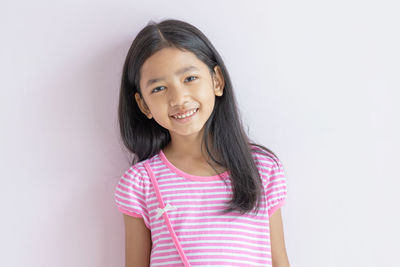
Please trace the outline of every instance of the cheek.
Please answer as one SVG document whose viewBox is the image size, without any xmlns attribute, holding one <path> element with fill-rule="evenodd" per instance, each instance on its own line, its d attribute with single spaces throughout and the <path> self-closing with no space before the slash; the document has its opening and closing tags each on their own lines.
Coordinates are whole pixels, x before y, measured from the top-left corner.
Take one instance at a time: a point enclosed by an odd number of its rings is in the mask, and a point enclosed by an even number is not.
<svg viewBox="0 0 400 267">
<path fill-rule="evenodd" d="M 207 83 L 202 85 L 197 88 L 196 87 L 196 92 L 199 98 L 204 99 L 210 99 L 215 95 L 213 90 L 213 86 L 211 82 L 207 82 Z"/>
<path fill-rule="evenodd" d="M 156 104 L 158 103 L 153 103 L 152 110 L 153 111 L 152 113 L 156 116 L 160 117 L 161 116 L 166 116 L 164 115 L 168 113 L 168 110 L 164 110 L 166 109 L 164 107 L 167 105 Z"/>
<path fill-rule="evenodd" d="M 210 101 L 215 101 L 215 95 L 213 90 L 212 85 L 210 85 L 206 87 L 203 87 L 199 93 L 199 97 L 204 101 L 206 101 L 211 104 Z"/>
<path fill-rule="evenodd" d="M 201 109 L 202 107 L 203 114 L 207 114 L 207 115 L 211 114 L 214 108 L 215 102 L 215 95 L 211 94 L 213 93 L 209 93 L 203 95 L 200 101 L 201 101 Z"/>
</svg>

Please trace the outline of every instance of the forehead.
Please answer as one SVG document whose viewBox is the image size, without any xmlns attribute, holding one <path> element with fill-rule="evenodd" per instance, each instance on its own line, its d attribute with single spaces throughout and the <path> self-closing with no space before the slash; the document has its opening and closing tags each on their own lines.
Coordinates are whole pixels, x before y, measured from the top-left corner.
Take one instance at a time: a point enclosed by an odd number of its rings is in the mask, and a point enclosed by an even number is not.
<svg viewBox="0 0 400 267">
<path fill-rule="evenodd" d="M 141 83 L 151 79 L 172 75 L 178 70 L 188 66 L 194 66 L 203 71 L 208 69 L 206 65 L 202 61 L 197 58 L 195 54 L 189 51 L 183 51 L 176 48 L 172 48 L 168 47 L 160 50 L 155 53 L 145 61 L 141 68 L 140 74 L 141 78 Z"/>
</svg>

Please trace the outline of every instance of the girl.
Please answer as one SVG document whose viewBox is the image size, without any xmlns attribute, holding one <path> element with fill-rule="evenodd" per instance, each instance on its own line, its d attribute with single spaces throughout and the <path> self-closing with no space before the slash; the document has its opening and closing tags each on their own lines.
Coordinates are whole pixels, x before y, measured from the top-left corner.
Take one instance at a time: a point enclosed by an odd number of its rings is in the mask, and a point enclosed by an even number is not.
<svg viewBox="0 0 400 267">
<path fill-rule="evenodd" d="M 280 209 L 287 197 L 286 179 L 282 164 L 275 154 L 267 148 L 250 142 L 243 128 L 229 74 L 219 53 L 199 29 L 185 22 L 177 20 L 165 20 L 159 23 L 151 22 L 138 33 L 128 52 L 123 69 L 118 110 L 121 136 L 125 146 L 135 155 L 132 165 L 119 180 L 115 192 L 115 200 L 118 208 L 124 215 L 126 238 L 126 267 L 161 266 L 290 266 L 286 253 Z"/>
</svg>

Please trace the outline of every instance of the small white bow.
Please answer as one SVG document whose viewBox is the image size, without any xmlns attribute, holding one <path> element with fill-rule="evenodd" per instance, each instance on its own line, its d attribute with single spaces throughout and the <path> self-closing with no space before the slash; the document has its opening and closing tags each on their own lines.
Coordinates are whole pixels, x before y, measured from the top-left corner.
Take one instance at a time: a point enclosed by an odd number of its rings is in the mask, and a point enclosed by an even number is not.
<svg viewBox="0 0 400 267">
<path fill-rule="evenodd" d="M 173 206 L 168 203 L 165 207 L 164 209 L 158 208 L 157 207 L 157 212 L 156 219 L 157 219 L 165 212 L 169 210 L 175 210 L 178 208 L 174 206 Z"/>
</svg>

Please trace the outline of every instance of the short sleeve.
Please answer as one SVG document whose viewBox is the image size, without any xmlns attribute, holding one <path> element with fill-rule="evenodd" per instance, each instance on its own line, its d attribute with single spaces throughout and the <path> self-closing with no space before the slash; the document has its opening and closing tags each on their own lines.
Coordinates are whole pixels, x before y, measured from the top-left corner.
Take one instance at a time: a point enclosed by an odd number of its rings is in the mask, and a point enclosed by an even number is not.
<svg viewBox="0 0 400 267">
<path fill-rule="evenodd" d="M 282 163 L 277 157 L 273 156 L 269 158 L 270 163 L 270 167 L 269 172 L 267 177 L 266 194 L 268 213 L 269 217 L 277 210 L 284 205 L 287 198 L 287 184 L 285 172 Z"/>
<path fill-rule="evenodd" d="M 133 166 L 121 176 L 116 187 L 114 196 L 117 207 L 119 211 L 130 216 L 137 217 L 142 217 L 147 227 L 149 228 L 149 217 L 146 204 L 146 182 L 138 170 Z"/>
</svg>

